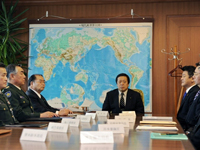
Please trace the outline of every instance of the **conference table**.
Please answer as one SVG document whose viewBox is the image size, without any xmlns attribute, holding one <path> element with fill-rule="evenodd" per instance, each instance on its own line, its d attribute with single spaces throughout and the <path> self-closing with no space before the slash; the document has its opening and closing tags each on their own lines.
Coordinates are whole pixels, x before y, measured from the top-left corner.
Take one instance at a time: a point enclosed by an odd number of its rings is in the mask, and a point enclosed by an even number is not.
<svg viewBox="0 0 200 150">
<path fill-rule="evenodd" d="M 151 139 L 150 137 L 151 131 L 139 131 L 134 129 L 139 125 L 139 121 L 142 120 L 142 116 L 137 116 L 135 123 L 132 127 L 126 129 L 124 134 L 114 134 L 114 143 L 110 144 L 80 144 L 80 131 L 98 131 L 98 124 L 105 124 L 107 119 L 106 117 L 99 117 L 91 122 L 89 123 L 80 123 L 80 127 L 70 127 L 69 132 L 65 133 L 52 132 L 48 132 L 48 134 L 45 142 L 21 141 L 20 140 L 21 133 L 24 128 L 18 127 L 0 127 L 0 129 L 8 129 L 12 130 L 11 133 L 0 135 L 0 149 L 3 150 L 22 150 L 20 149 L 27 150 L 47 150 L 45 149 L 54 150 L 99 150 L 147 150 L 194 150 L 194 148 L 189 140 L 165 140 Z M 183 133 L 183 131 L 179 124 L 177 124 L 177 128 L 179 129 L 178 133 Z M 47 130 L 47 126 L 39 129 L 43 130 Z M 38 124 L 43 123 L 49 123 L 47 122 L 33 122 Z M 177 121 L 175 117 L 173 117 L 173 121 Z M 114 118 L 114 114 L 110 118 Z M 39 128 L 35 128 L 33 129 L 37 129 Z"/>
</svg>

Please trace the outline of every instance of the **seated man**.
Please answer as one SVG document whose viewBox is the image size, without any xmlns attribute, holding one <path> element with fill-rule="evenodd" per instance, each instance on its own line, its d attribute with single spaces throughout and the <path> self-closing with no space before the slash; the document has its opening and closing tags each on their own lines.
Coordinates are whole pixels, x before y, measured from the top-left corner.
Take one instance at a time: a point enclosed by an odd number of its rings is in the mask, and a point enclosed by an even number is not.
<svg viewBox="0 0 200 150">
<path fill-rule="evenodd" d="M 116 84 L 117 82 L 118 89 L 115 89 L 107 93 L 103 106 L 102 110 L 107 111 L 109 111 L 109 113 L 120 113 L 123 111 L 135 111 L 137 115 L 138 114 L 144 114 L 144 106 L 142 101 L 141 96 L 139 93 L 127 88 L 129 87 L 130 80 L 127 74 L 121 73 L 116 78 Z"/>
<path fill-rule="evenodd" d="M 199 150 L 200 148 L 200 119 L 199 117 L 197 124 L 196 124 L 191 132 L 186 132 L 186 133 L 188 136 L 191 142 L 195 148 L 197 150 Z"/>
<path fill-rule="evenodd" d="M 54 113 L 50 112 L 40 113 L 34 112 L 31 101 L 30 100 L 26 94 L 20 87 L 24 85 L 26 76 L 24 74 L 24 70 L 19 66 L 12 64 L 11 64 L 6 67 L 8 80 L 8 85 L 3 91 L 7 97 L 11 104 L 15 118 L 19 121 L 24 121 L 29 118 L 50 118 L 55 116 L 59 116 Z"/>
<path fill-rule="evenodd" d="M 187 124 L 187 131 L 191 131 L 193 128 L 197 123 L 199 117 L 200 111 L 200 91 L 199 89 L 195 96 L 191 105 L 187 114 L 185 118 L 185 120 Z M 196 66 L 197 66 L 194 73 L 194 80 L 197 85 L 200 86 L 200 63 L 197 63 Z"/>
<path fill-rule="evenodd" d="M 7 98 L 1 91 L 2 89 L 6 87 L 7 83 L 7 76 L 6 78 L 7 73 L 5 67 L 6 66 L 2 63 L 0 63 L 0 126 L 2 126 L 8 124 L 13 124 L 18 123 L 18 122 L 13 115 L 12 107 L 11 107 L 10 103 Z"/>
<path fill-rule="evenodd" d="M 29 78 L 28 83 L 29 88 L 26 92 L 26 93 L 31 100 L 31 101 L 33 105 L 34 110 L 38 112 L 43 112 L 48 111 L 53 112 L 59 115 L 68 115 L 68 114 L 73 112 L 68 109 L 62 109 L 60 110 L 52 107 L 48 104 L 46 100 L 40 93 L 44 90 L 45 86 L 45 81 L 42 75 L 38 74 L 34 74 Z"/>
<path fill-rule="evenodd" d="M 185 117 L 187 114 L 192 103 L 195 96 L 199 89 L 199 88 L 195 83 L 193 77 L 195 69 L 195 67 L 193 66 L 184 66 L 182 69 L 183 71 L 181 79 L 181 85 L 186 88 L 186 91 L 181 102 L 181 104 L 179 110 L 177 114 L 177 118 L 183 129 L 184 131 L 187 127 L 186 126 Z"/>
</svg>

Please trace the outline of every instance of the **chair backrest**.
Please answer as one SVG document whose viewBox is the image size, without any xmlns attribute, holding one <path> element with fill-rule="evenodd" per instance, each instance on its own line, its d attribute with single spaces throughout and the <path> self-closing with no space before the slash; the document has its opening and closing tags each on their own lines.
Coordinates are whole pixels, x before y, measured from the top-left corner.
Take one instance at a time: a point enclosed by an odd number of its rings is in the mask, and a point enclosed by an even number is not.
<svg viewBox="0 0 200 150">
<path fill-rule="evenodd" d="M 142 90 L 138 89 L 132 89 L 135 91 L 139 93 L 140 93 L 143 104 L 145 107 L 144 100 L 144 94 Z"/>
</svg>

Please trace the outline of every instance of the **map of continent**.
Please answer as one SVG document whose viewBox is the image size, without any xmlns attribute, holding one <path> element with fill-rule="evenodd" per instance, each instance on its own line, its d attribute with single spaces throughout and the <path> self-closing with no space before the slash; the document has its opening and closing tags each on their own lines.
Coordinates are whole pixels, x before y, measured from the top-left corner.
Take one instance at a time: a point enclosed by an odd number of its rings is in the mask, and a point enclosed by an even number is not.
<svg viewBox="0 0 200 150">
<path fill-rule="evenodd" d="M 118 87 L 115 81 L 116 76 L 121 73 L 126 73 L 130 78 L 129 89 L 141 89 L 144 94 L 144 100 L 145 111 L 151 111 L 151 76 L 152 60 L 151 56 L 152 50 L 152 23 L 111 23 L 87 24 L 83 24 L 50 24 L 30 25 L 29 40 L 30 44 L 29 53 L 29 67 L 28 74 L 29 78 L 33 74 L 42 74 L 46 82 L 45 90 L 41 94 L 49 101 L 62 104 L 62 107 L 68 107 L 74 104 L 81 106 L 85 100 L 92 101 L 91 110 L 101 110 L 107 92 Z"/>
</svg>

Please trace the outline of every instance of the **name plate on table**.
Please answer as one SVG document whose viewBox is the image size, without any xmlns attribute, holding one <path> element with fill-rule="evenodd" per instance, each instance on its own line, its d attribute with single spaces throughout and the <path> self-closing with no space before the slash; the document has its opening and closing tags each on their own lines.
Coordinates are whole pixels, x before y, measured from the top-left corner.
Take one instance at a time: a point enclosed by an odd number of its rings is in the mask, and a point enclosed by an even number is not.
<svg viewBox="0 0 200 150">
<path fill-rule="evenodd" d="M 81 122 L 91 122 L 92 121 L 92 117 L 90 116 L 78 115 L 76 119 L 80 119 Z"/>
<path fill-rule="evenodd" d="M 44 142 L 46 140 L 47 132 L 49 131 L 45 130 L 31 129 L 23 129 L 20 139 L 21 140 L 33 141 L 37 141 Z"/>
<path fill-rule="evenodd" d="M 80 143 L 114 143 L 113 132 L 109 132 L 97 131 L 81 131 L 80 134 Z"/>
<path fill-rule="evenodd" d="M 61 132 L 66 133 L 68 129 L 68 124 L 56 123 L 50 122 L 47 129 L 48 131 L 57 132 Z"/>
<path fill-rule="evenodd" d="M 128 116 L 132 116 L 136 117 L 136 115 L 135 111 L 121 111 L 123 112 L 119 114 L 119 116 L 123 115 Z"/>
<path fill-rule="evenodd" d="M 75 127 L 79 127 L 79 124 L 80 120 L 78 119 L 71 119 L 63 118 L 61 122 L 61 123 L 65 124 L 69 124 L 71 126 Z"/>
<path fill-rule="evenodd" d="M 96 119 L 96 113 L 87 113 L 84 115 L 89 116 L 93 117 L 92 118 L 92 119 Z"/>
<path fill-rule="evenodd" d="M 130 122 L 135 122 L 135 120 L 134 116 L 115 116 L 115 119 L 118 120 L 128 120 Z"/>
<path fill-rule="evenodd" d="M 97 116 L 109 117 L 109 115 L 108 111 L 96 111 Z"/>
<path fill-rule="evenodd" d="M 116 125 L 123 125 L 123 127 L 129 127 L 129 121 L 127 120 L 119 120 L 111 119 L 107 119 L 107 124 Z"/>
<path fill-rule="evenodd" d="M 110 124 L 99 124 L 98 126 L 98 130 L 101 131 L 112 131 L 114 133 L 124 133 L 125 131 L 124 132 L 124 127 L 121 125 L 114 125 L 114 126 Z"/>
<path fill-rule="evenodd" d="M 81 144 L 80 150 L 113 150 L 114 144 L 112 143 L 106 144 L 102 144 L 99 143 L 95 144 Z"/>
</svg>

